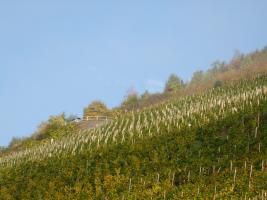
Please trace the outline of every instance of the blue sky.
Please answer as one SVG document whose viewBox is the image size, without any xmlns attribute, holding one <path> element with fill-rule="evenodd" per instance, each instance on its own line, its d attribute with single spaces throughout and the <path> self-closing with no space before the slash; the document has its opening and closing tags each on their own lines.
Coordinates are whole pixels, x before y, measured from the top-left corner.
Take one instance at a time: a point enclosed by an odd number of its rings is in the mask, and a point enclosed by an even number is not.
<svg viewBox="0 0 267 200">
<path fill-rule="evenodd" d="M 133 86 L 141 94 L 146 88 L 152 92 L 161 91 L 166 80 L 171 73 L 176 73 L 185 80 L 189 80 L 194 71 L 207 69 L 215 60 L 230 60 L 236 48 L 244 53 L 263 48 L 267 43 L 267 0 L 226 0 L 222 1 L 206 0 L 201 1 L 185 0 L 137 0 L 133 1 L 129 0 L 61 1 L 49 0 L 43 1 L 33 0 L 17 1 L 13 0 L 7 1 L 0 1 L 0 145 L 7 145 L 12 137 L 30 136 L 41 122 L 47 120 L 50 115 L 55 115 L 63 112 L 81 115 L 83 108 L 93 100 L 102 100 L 110 107 L 119 105 L 127 90 Z"/>
</svg>

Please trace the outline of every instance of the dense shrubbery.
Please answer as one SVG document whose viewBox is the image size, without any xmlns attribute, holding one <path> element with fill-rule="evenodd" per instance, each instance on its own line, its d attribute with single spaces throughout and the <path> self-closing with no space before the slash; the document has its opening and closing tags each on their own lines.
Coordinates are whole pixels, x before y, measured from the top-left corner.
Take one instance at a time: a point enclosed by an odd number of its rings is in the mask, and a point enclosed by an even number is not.
<svg viewBox="0 0 267 200">
<path fill-rule="evenodd" d="M 220 87 L 202 95 L 171 101 L 148 109 L 119 116 L 112 122 L 98 129 L 76 134 L 69 134 L 63 138 L 0 158 L 0 199 L 152 199 L 210 199 L 215 198 L 219 199 L 265 197 L 267 190 L 267 98 L 267 77 L 261 77 L 248 81 L 243 81 L 238 84 Z"/>
</svg>

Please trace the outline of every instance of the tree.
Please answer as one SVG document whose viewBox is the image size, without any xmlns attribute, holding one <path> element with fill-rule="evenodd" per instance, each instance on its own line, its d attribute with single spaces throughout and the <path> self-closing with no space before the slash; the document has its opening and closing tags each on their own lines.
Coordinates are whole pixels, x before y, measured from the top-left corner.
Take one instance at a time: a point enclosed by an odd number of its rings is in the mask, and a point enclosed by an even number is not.
<svg viewBox="0 0 267 200">
<path fill-rule="evenodd" d="M 144 90 L 146 91 L 141 95 L 141 99 L 144 100 L 148 99 L 150 96 L 150 94 L 148 90 Z"/>
<path fill-rule="evenodd" d="M 223 73 L 223 72 L 227 71 L 227 67 L 225 63 L 226 62 L 222 62 L 218 60 L 216 61 L 212 64 L 211 74 L 212 73 L 214 75 L 219 73 Z"/>
<path fill-rule="evenodd" d="M 127 91 L 126 97 L 125 95 L 125 99 L 122 103 L 122 106 L 125 107 L 129 107 L 133 108 L 138 102 L 138 94 L 133 87 L 131 88 Z"/>
<path fill-rule="evenodd" d="M 83 115 L 85 119 L 88 116 L 98 116 L 102 115 L 106 116 L 110 114 L 110 111 L 109 110 L 103 102 L 99 101 L 93 101 L 88 107 L 84 108 L 84 112 Z"/>
<path fill-rule="evenodd" d="M 191 80 L 191 84 L 198 84 L 204 80 L 204 76 L 205 76 L 203 72 L 204 71 L 199 70 L 201 71 L 198 71 L 194 72 Z"/>
<path fill-rule="evenodd" d="M 253 65 L 254 63 L 254 62 L 251 55 L 249 55 L 245 56 L 242 60 L 240 66 L 241 64 L 241 68 L 246 68 Z"/>
<path fill-rule="evenodd" d="M 33 135 L 33 138 L 37 140 L 44 140 L 42 139 L 57 137 L 65 134 L 64 129 L 66 122 L 65 114 L 63 112 L 62 114 L 53 116 L 50 116 L 49 120 L 46 122 L 42 122 L 39 126 L 37 130 Z"/>
<path fill-rule="evenodd" d="M 239 50 L 235 50 L 233 57 L 230 63 L 231 67 L 231 68 L 236 69 L 240 69 L 241 67 L 241 61 L 243 60 L 244 56 Z"/>
<path fill-rule="evenodd" d="M 236 49 L 234 52 L 233 59 L 232 57 L 232 62 L 234 62 L 240 60 L 244 57 L 244 54 L 241 53 L 240 50 Z"/>
<path fill-rule="evenodd" d="M 166 83 L 165 86 L 164 92 L 177 92 L 181 90 L 184 86 L 183 80 L 178 77 L 177 75 L 173 74 L 171 74 Z"/>
</svg>

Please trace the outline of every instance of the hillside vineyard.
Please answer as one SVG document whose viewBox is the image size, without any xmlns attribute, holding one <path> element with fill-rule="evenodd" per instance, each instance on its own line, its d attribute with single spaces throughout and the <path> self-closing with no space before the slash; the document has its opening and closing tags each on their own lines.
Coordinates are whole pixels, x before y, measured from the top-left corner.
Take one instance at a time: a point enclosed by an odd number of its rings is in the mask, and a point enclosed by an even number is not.
<svg viewBox="0 0 267 200">
<path fill-rule="evenodd" d="M 24 150 L 0 157 L 0 199 L 33 199 L 63 199 L 67 194 L 69 199 L 207 199 L 267 199 L 267 76 L 260 76 L 249 80 L 244 80 L 234 84 L 213 89 L 201 95 L 195 95 L 176 100 L 171 100 L 155 106 L 119 116 L 102 127 L 69 135 L 59 139 Z"/>
</svg>

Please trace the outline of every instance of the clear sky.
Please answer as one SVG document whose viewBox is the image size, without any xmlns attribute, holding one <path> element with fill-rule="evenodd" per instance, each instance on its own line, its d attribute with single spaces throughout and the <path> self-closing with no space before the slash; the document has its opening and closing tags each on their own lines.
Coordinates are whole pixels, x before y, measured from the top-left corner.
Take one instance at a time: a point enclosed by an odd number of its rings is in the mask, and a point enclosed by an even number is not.
<svg viewBox="0 0 267 200">
<path fill-rule="evenodd" d="M 8 1 L 0 0 L 0 145 L 7 145 L 12 137 L 19 137 L 31 135 L 38 125 L 53 115 L 62 113 L 82 115 L 82 109 L 95 99 L 104 101 L 109 107 L 119 105 L 129 87 L 134 86 L 140 94 L 146 89 L 152 92 L 161 91 L 166 80 L 171 73 L 175 73 L 185 80 L 189 79 L 195 70 L 205 70 L 216 60 L 229 60 L 237 48 L 244 53 L 262 48 L 267 45 L 267 0 L 224 0 L 220 1 L 208 0 L 120 0 L 86 0 L 82 1 L 54 0 L 24 0 L 12 0 Z"/>
</svg>

